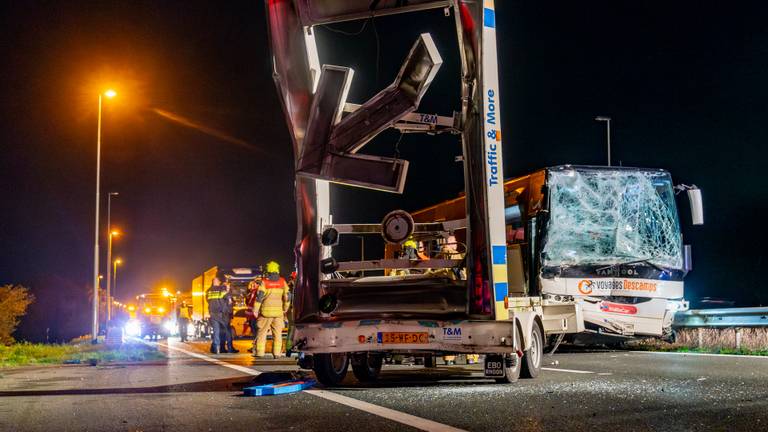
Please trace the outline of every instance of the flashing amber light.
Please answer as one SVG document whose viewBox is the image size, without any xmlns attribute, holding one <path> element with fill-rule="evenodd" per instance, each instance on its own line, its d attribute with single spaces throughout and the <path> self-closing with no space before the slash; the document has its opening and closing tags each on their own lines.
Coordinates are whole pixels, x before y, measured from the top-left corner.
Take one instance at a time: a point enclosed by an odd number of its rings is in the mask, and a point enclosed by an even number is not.
<svg viewBox="0 0 768 432">
<path fill-rule="evenodd" d="M 165 312 L 165 308 L 161 307 L 160 307 L 156 310 L 160 313 L 164 313 Z"/>
<path fill-rule="evenodd" d="M 148 314 L 149 313 L 151 313 L 151 308 L 147 307 L 144 310 L 144 312 Z"/>
<path fill-rule="evenodd" d="M 110 234 L 112 237 L 116 237 L 120 235 L 120 232 L 118 230 L 114 230 L 110 232 Z"/>
<path fill-rule="evenodd" d="M 117 94 L 117 92 L 112 89 L 109 89 L 104 92 L 104 96 L 105 96 L 108 98 L 112 98 L 116 96 Z"/>
<path fill-rule="evenodd" d="M 133 311 L 135 311 L 135 307 L 133 305 L 129 305 L 131 306 L 128 306 L 128 310 L 132 312 Z"/>
</svg>

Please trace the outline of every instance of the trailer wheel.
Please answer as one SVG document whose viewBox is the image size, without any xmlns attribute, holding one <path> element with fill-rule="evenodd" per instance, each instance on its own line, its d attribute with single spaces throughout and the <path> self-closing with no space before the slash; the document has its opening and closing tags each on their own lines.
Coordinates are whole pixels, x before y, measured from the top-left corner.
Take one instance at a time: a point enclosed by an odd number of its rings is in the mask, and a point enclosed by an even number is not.
<svg viewBox="0 0 768 432">
<path fill-rule="evenodd" d="M 323 353 L 313 355 L 313 369 L 319 382 L 327 386 L 336 386 L 340 384 L 346 376 L 349 364 L 349 357 L 347 353 Z"/>
<path fill-rule="evenodd" d="M 516 352 L 503 355 L 505 377 L 495 379 L 497 383 L 514 383 L 518 381 L 522 367 L 523 359 L 519 357 Z M 518 336 L 519 343 L 522 344 L 523 340 L 522 332 L 519 326 L 515 325 Z"/>
<path fill-rule="evenodd" d="M 518 358 L 516 353 L 509 354 L 505 354 L 503 358 L 505 365 L 504 369 L 505 375 L 503 378 L 496 378 L 496 382 L 503 384 L 509 383 L 513 383 L 517 382 L 520 376 L 521 369 L 522 359 Z"/>
<path fill-rule="evenodd" d="M 351 361 L 354 376 L 361 382 L 364 383 L 376 381 L 381 370 L 383 361 L 382 356 L 368 353 L 354 355 Z"/>
<path fill-rule="evenodd" d="M 542 365 L 544 344 L 542 331 L 538 323 L 534 322 L 531 332 L 531 345 L 529 349 L 525 351 L 521 363 L 521 376 L 524 378 L 535 378 L 540 374 Z"/>
</svg>

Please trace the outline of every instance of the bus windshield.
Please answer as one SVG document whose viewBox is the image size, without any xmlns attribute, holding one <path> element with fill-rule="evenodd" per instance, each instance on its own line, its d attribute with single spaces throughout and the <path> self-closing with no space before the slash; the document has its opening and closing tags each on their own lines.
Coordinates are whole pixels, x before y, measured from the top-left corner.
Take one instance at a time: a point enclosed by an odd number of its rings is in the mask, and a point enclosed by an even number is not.
<svg viewBox="0 0 768 432">
<path fill-rule="evenodd" d="M 542 264 L 546 266 L 609 265 L 645 261 L 669 269 L 682 269 L 682 242 L 671 177 L 667 171 L 655 170 L 562 167 L 549 172 L 550 214 L 542 252 Z"/>
</svg>

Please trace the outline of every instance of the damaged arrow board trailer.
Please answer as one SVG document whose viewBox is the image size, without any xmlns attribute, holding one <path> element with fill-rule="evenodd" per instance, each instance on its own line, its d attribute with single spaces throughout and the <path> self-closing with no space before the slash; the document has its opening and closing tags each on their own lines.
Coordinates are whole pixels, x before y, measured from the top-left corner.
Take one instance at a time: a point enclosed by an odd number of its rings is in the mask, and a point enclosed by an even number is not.
<svg viewBox="0 0 768 432">
<path fill-rule="evenodd" d="M 505 220 L 505 202 L 494 1 L 379 0 L 266 0 L 266 4 L 275 80 L 291 137 L 295 159 L 298 228 L 296 248 L 297 279 L 293 297 L 294 330 L 293 343 L 302 356 L 301 366 L 314 369 L 318 379 L 326 385 L 337 385 L 345 377 L 350 364 L 356 377 L 362 381 L 375 380 L 385 354 L 408 354 L 426 357 L 451 353 L 485 353 L 485 374 L 502 382 L 514 382 L 520 375 L 534 377 L 540 372 L 545 335 L 583 332 L 580 304 L 547 299 L 510 290 Z M 451 115 L 426 115 L 415 112 L 443 62 L 430 33 L 422 33 L 413 44 L 393 83 L 363 103 L 348 103 L 347 97 L 354 72 L 349 66 L 320 65 L 315 36 L 317 26 L 405 13 L 413 18 L 432 9 L 442 11 L 456 35 L 461 71 L 457 78 L 460 95 L 455 102 L 461 109 Z M 407 133 L 452 134 L 461 138 L 465 200 L 461 217 L 448 220 L 418 220 L 400 209 L 382 215 L 381 224 L 333 224 L 330 212 L 330 182 L 398 194 L 403 193 L 409 161 L 360 153 L 375 136 L 390 127 Z M 381 236 L 392 248 L 405 249 L 411 242 L 444 242 L 460 236 L 465 247 L 433 257 L 401 257 L 369 261 L 337 261 L 332 255 L 341 235 Z M 355 276 L 356 270 L 377 276 Z"/>
<path fill-rule="evenodd" d="M 669 172 L 658 169 L 564 165 L 548 168 L 504 182 L 507 274 L 510 297 L 540 296 L 549 304 L 579 304 L 587 331 L 577 337 L 583 342 L 608 342 L 630 337 L 670 337 L 675 313 L 689 308 L 684 298 L 683 278 L 691 268 L 690 247 L 683 245 L 674 191 L 692 187 L 674 187 Z M 449 220 L 465 212 L 464 196 L 413 213 L 414 221 Z M 692 215 L 701 215 L 701 199 L 690 199 Z M 446 248 L 439 242 L 427 245 L 430 251 Z"/>
</svg>

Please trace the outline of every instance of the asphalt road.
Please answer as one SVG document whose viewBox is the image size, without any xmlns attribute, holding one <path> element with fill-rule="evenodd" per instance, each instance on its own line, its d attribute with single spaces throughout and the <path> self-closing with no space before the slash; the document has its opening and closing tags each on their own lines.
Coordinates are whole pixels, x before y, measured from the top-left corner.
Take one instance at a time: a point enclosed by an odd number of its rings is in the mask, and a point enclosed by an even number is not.
<svg viewBox="0 0 768 432">
<path fill-rule="evenodd" d="M 321 388 L 283 396 L 244 397 L 241 390 L 261 372 L 297 371 L 290 361 L 254 361 L 247 353 L 210 356 L 204 352 L 205 344 L 181 344 L 173 340 L 158 348 L 168 353 L 168 360 L 151 363 L 98 366 L 71 365 L 0 370 L 0 431 L 255 431 L 333 431 L 468 430 L 473 431 L 648 430 L 669 431 L 692 430 L 768 430 L 768 358 L 759 358 L 624 352 L 571 352 L 544 358 L 546 370 L 536 380 L 520 380 L 517 384 L 499 385 L 483 378 L 479 367 L 468 366 L 440 367 L 428 371 L 419 366 L 386 366 L 379 383 L 367 386 L 357 384 L 350 373 L 344 387 L 333 389 Z"/>
</svg>

